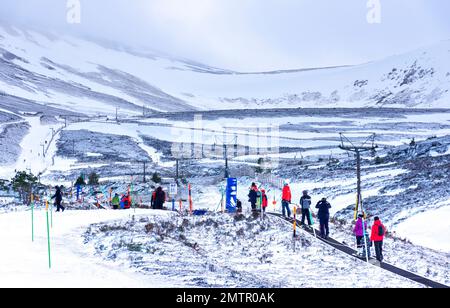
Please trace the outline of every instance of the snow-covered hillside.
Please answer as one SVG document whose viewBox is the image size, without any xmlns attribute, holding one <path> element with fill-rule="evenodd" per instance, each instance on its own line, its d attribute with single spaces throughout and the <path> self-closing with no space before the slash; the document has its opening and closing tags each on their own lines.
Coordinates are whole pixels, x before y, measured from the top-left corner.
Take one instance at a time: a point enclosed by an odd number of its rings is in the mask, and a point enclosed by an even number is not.
<svg viewBox="0 0 450 308">
<path fill-rule="evenodd" d="M 35 211 L 35 242 L 31 241 L 30 211 L 22 211 L 0 215 L 0 225 L 4 228 L 0 235 L 0 239 L 7 249 L 0 256 L 0 287 L 122 287 L 126 288 L 147 287 L 262 287 L 404 287 L 419 288 L 423 286 L 346 256 L 304 234 L 299 239 L 294 252 L 290 226 L 274 218 L 263 223 L 251 217 L 239 221 L 230 216 L 213 215 L 203 218 L 181 217 L 170 212 L 146 210 L 128 211 L 73 211 L 53 215 L 53 227 L 50 232 L 51 236 L 52 270 L 48 269 L 45 212 L 40 209 Z"/>
<path fill-rule="evenodd" d="M 117 107 L 120 113 L 134 115 L 156 111 L 175 111 L 220 109 L 326 107 L 450 107 L 450 41 L 446 41 L 405 54 L 358 66 L 303 70 L 282 71 L 258 73 L 242 73 L 219 69 L 193 62 L 143 50 L 138 50 L 118 45 L 66 36 L 59 36 L 23 30 L 5 25 L 0 27 L 0 109 L 27 111 L 38 110 L 41 103 L 53 108 L 52 113 L 115 114 Z"/>
</svg>

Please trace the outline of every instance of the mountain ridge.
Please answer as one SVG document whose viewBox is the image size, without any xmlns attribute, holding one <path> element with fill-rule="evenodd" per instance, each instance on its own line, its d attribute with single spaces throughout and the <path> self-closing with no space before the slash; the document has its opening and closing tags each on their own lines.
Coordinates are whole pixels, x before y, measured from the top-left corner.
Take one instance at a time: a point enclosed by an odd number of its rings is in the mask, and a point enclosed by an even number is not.
<svg viewBox="0 0 450 308">
<path fill-rule="evenodd" d="M 373 107 L 404 108 L 450 108 L 450 39 L 403 54 L 359 65 L 270 71 L 264 72 L 239 72 L 219 68 L 182 58 L 178 58 L 148 50 L 138 50 L 119 44 L 100 42 L 73 37 L 48 34 L 11 27 L 0 26 L 0 90 L 6 95 L 86 115 L 115 114 L 117 107 L 120 113 L 135 115 L 157 112 L 182 112 L 200 110 L 299 108 L 369 108 Z"/>
</svg>

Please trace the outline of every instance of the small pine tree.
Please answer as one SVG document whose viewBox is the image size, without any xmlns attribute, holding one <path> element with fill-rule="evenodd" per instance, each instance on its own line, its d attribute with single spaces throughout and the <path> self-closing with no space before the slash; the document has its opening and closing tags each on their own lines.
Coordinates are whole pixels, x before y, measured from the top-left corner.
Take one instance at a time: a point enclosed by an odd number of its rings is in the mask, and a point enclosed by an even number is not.
<svg viewBox="0 0 450 308">
<path fill-rule="evenodd" d="M 258 166 L 254 168 L 256 173 L 258 174 L 262 174 L 263 173 L 263 169 L 260 167 Z"/>
<path fill-rule="evenodd" d="M 7 184 L 6 186 L 6 181 L 2 180 L 0 180 L 0 190 L 5 191 L 9 190 L 8 189 Z"/>
<path fill-rule="evenodd" d="M 28 173 L 24 171 L 19 171 L 11 181 L 12 186 L 13 190 L 19 193 L 20 198 L 24 204 L 30 204 L 31 200 L 30 197 L 32 190 L 33 185 L 37 184 L 38 179 L 37 178 L 37 177 L 30 173 Z"/>
<path fill-rule="evenodd" d="M 262 158 L 259 158 L 257 162 L 258 164 L 259 165 L 255 167 L 255 172 L 259 174 L 262 174 L 264 171 L 264 162 L 265 164 L 264 158 L 260 157 Z"/>
<path fill-rule="evenodd" d="M 89 185 L 99 185 L 99 177 L 97 173 L 93 172 L 89 175 Z"/>
<path fill-rule="evenodd" d="M 375 164 L 378 165 L 382 164 L 384 163 L 384 159 L 378 156 L 375 158 Z"/>
<path fill-rule="evenodd" d="M 85 186 L 86 184 L 86 183 L 83 176 L 79 176 L 76 181 L 75 184 L 75 186 Z"/>
<path fill-rule="evenodd" d="M 155 183 L 161 183 L 162 180 L 160 176 L 157 172 L 154 172 L 152 176 L 152 181 Z"/>
</svg>

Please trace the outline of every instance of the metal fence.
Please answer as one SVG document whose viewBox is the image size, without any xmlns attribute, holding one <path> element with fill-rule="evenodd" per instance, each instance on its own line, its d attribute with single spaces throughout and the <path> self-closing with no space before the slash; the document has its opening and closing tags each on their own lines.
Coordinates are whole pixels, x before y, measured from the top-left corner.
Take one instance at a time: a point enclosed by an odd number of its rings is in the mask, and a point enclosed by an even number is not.
<svg viewBox="0 0 450 308">
<path fill-rule="evenodd" d="M 271 185 L 277 188 L 282 189 L 285 180 L 275 175 L 271 174 L 262 174 L 257 176 L 257 181 L 263 184 L 267 185 Z"/>
</svg>

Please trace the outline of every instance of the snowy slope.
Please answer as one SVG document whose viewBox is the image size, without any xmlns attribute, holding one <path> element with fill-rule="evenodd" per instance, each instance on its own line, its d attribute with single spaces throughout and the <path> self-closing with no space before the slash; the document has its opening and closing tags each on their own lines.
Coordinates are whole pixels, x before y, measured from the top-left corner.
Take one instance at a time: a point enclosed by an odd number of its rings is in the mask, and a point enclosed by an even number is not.
<svg viewBox="0 0 450 308">
<path fill-rule="evenodd" d="M 395 230 L 399 235 L 409 239 L 415 244 L 433 248 L 433 249 L 450 253 L 450 243 L 449 239 L 450 229 L 450 224 L 448 223 L 450 215 L 450 206 L 446 205 L 436 209 L 431 209 L 413 216 L 408 219 L 395 228 Z M 434 222 L 431 224 L 428 222 Z"/>
<path fill-rule="evenodd" d="M 407 54 L 394 56 L 384 60 L 351 67 L 254 73 L 242 73 L 208 67 L 204 65 L 151 52 L 146 52 L 111 44 L 72 37 L 51 35 L 22 30 L 8 26 L 0 27 L 0 89 L 5 94 L 63 109 L 86 114 L 115 114 L 116 109 L 133 115 L 153 111 L 180 111 L 200 109 L 229 109 L 285 107 L 289 108 L 308 107 L 434 107 L 449 108 L 450 82 L 450 41 L 445 41 Z"/>
<path fill-rule="evenodd" d="M 0 225 L 4 228 L 0 235 L 0 240 L 7 249 L 0 256 L 0 286 L 7 287 L 213 287 L 422 287 L 415 283 L 352 259 L 303 234 L 297 244 L 297 250 L 293 251 L 290 226 L 275 220 L 263 223 L 253 219 L 236 221 L 230 216 L 211 215 L 205 218 L 182 218 L 170 212 L 137 210 L 136 214 L 132 211 L 67 211 L 61 215 L 54 214 L 51 234 L 52 270 L 48 269 L 45 211 L 36 210 L 35 243 L 31 243 L 30 211 L 25 211 L 0 215 Z M 151 224 L 155 227 L 146 232 Z M 218 224 L 222 228 L 213 228 Z"/>
<path fill-rule="evenodd" d="M 175 286 L 170 278 L 156 275 L 149 277 L 104 263 L 101 259 L 83 250 L 81 234 L 90 223 L 97 223 L 109 220 L 128 218 L 131 212 L 105 211 L 101 212 L 95 211 L 83 211 L 65 212 L 63 216 L 54 213 L 51 234 L 52 270 L 48 269 L 45 210 L 36 210 L 35 215 L 35 242 L 31 243 L 31 226 L 30 221 L 31 213 L 27 211 L 0 215 L 0 223 L 2 230 L 0 237 L 5 249 L 0 258 L 0 287 L 91 287 L 95 288 L 112 287 L 124 287 L 151 287 L 157 284 L 162 287 Z M 153 215 L 149 211 L 137 213 L 137 216 L 144 215 Z"/>
</svg>

